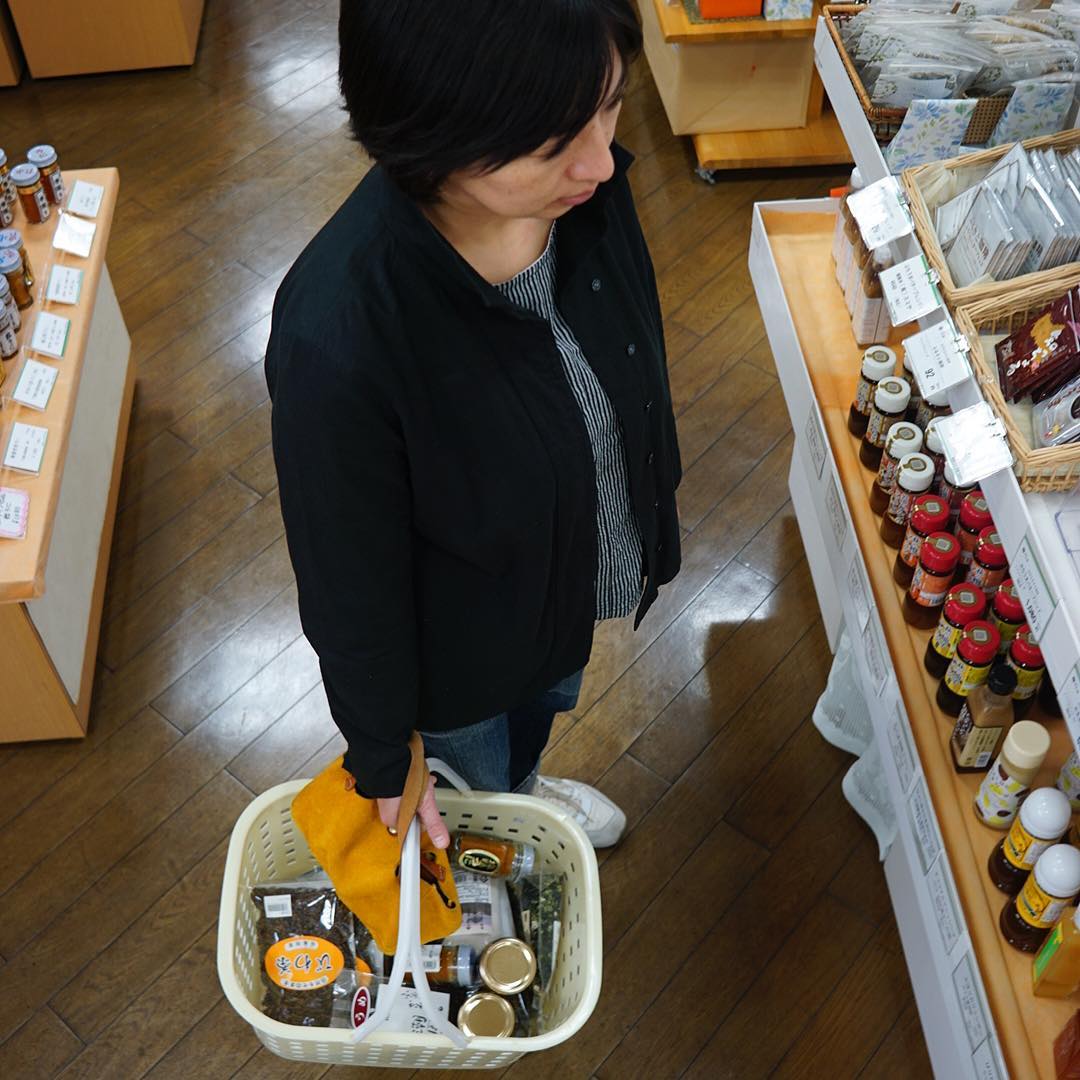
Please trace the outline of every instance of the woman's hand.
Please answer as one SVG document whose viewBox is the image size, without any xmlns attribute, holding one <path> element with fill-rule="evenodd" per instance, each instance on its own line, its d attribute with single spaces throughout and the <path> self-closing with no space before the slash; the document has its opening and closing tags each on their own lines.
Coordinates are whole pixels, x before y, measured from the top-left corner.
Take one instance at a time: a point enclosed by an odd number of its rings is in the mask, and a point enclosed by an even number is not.
<svg viewBox="0 0 1080 1080">
<path fill-rule="evenodd" d="M 429 776 L 427 789 L 419 804 L 418 813 L 423 830 L 427 832 L 434 846 L 441 849 L 448 847 L 450 838 L 448 830 L 439 812 L 434 795 L 435 778 Z M 401 797 L 376 799 L 381 821 L 389 828 L 396 827 Z"/>
</svg>

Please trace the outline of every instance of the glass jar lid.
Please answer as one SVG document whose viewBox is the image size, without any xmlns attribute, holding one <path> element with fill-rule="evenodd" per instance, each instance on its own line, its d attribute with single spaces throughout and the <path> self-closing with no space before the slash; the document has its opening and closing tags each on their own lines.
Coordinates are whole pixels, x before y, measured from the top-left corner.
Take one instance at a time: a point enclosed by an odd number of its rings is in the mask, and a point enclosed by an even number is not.
<svg viewBox="0 0 1080 1080">
<path fill-rule="evenodd" d="M 31 187 L 35 184 L 40 181 L 40 173 L 37 167 L 28 163 L 24 163 L 16 166 L 10 170 L 10 177 L 17 187 Z"/>
<path fill-rule="evenodd" d="M 30 149 L 27 153 L 27 161 L 40 169 L 49 166 L 57 161 L 57 154 L 55 150 L 51 145 L 45 144 L 40 144 Z"/>
<path fill-rule="evenodd" d="M 503 938 L 490 943 L 482 952 L 479 963 L 480 976 L 486 986 L 496 993 L 507 995 L 517 994 L 529 987 L 535 979 L 537 971 L 537 962 L 534 952 L 528 944 L 516 938 Z"/>
<path fill-rule="evenodd" d="M 512 1034 L 515 1024 L 514 1012 L 510 1003 L 496 994 L 487 992 L 479 992 L 467 999 L 462 1005 L 458 1014 L 458 1025 L 464 1034 L 471 1037 L 506 1037 Z"/>
</svg>

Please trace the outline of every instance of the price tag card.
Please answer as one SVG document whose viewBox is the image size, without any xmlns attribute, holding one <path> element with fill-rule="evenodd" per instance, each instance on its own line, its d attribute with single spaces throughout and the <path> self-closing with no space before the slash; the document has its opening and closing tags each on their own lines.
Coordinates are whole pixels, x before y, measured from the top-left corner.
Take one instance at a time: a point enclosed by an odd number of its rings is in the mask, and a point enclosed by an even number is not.
<svg viewBox="0 0 1080 1080">
<path fill-rule="evenodd" d="M 942 306 L 942 300 L 931 275 L 931 270 L 924 256 L 921 254 L 882 271 L 879 276 L 893 326 L 899 327 L 922 317 Z"/>
<path fill-rule="evenodd" d="M 77 304 L 81 293 L 83 278 L 83 270 L 68 267 L 54 266 L 48 282 L 45 297 L 47 301 L 71 305 Z"/>
<path fill-rule="evenodd" d="M 0 538 L 19 539 L 25 537 L 28 518 L 30 497 L 28 493 L 11 488 L 0 487 Z"/>
<path fill-rule="evenodd" d="M 945 863 L 945 859 L 943 855 L 936 860 L 927 877 L 927 886 L 931 904 L 940 933 L 945 954 L 949 955 L 961 937 L 962 930 L 958 904 Z"/>
<path fill-rule="evenodd" d="M 889 673 L 889 668 L 886 661 L 886 651 L 879 625 L 876 618 L 869 618 L 865 628 L 863 639 L 866 652 L 866 657 L 872 684 L 876 695 L 880 697 L 883 692 Z"/>
<path fill-rule="evenodd" d="M 1058 702 L 1071 731 L 1080 731 L 1080 663 L 1078 663 L 1064 680 L 1064 684 L 1058 689 Z"/>
<path fill-rule="evenodd" d="M 962 341 L 955 332 L 951 320 L 947 318 L 927 329 L 911 336 L 904 341 L 904 348 L 907 356 L 911 361 L 920 392 L 923 397 L 929 397 L 963 381 L 972 373 L 962 347 Z"/>
<path fill-rule="evenodd" d="M 908 800 L 908 811 L 915 840 L 924 874 L 928 872 L 942 850 L 942 843 L 927 788 L 925 778 L 920 777 Z"/>
<path fill-rule="evenodd" d="M 34 409 L 44 410 L 47 406 L 59 373 L 58 369 L 28 358 L 24 363 L 12 395 L 13 400 Z"/>
<path fill-rule="evenodd" d="M 988 1037 L 975 1051 L 972 1056 L 972 1065 L 976 1080 L 1005 1080 L 1008 1075 L 1002 1062 L 993 1037 Z"/>
<path fill-rule="evenodd" d="M 383 1030 L 406 1032 L 421 1034 L 438 1034 L 437 1030 L 427 1018 L 417 992 L 414 988 L 402 987 L 390 1010 L 389 1015 Z M 437 1014 L 443 1018 L 447 1017 L 449 1010 L 449 994 L 433 991 L 430 995 Z"/>
<path fill-rule="evenodd" d="M 849 195 L 847 204 L 855 218 L 867 247 L 871 250 L 911 233 L 914 228 L 913 220 L 904 200 L 899 182 L 890 176 Z"/>
<path fill-rule="evenodd" d="M 894 703 L 894 714 L 888 725 L 887 735 L 901 790 L 905 795 L 909 791 L 918 771 L 918 758 L 912 739 L 910 727 L 898 698 Z"/>
<path fill-rule="evenodd" d="M 83 217 L 96 218 L 100 208 L 105 191 L 103 186 L 95 184 L 82 180 L 77 180 L 74 184 L 68 202 L 68 210 Z"/>
<path fill-rule="evenodd" d="M 1056 607 L 1056 603 L 1050 591 L 1040 563 L 1029 537 L 1025 535 L 1016 553 L 1010 561 L 1010 574 L 1017 588 L 1034 640 L 1040 642 Z"/>
<path fill-rule="evenodd" d="M 805 431 L 809 452 L 815 468 L 816 476 L 821 477 L 827 456 L 825 435 L 816 404 L 811 402 L 805 427 Z"/>
<path fill-rule="evenodd" d="M 825 498 L 827 513 L 837 551 L 842 551 L 848 530 L 848 517 L 838 487 L 835 474 L 830 479 Z"/>
<path fill-rule="evenodd" d="M 70 328 L 70 320 L 47 312 L 40 312 L 36 319 L 30 345 L 33 350 L 58 359 L 63 357 Z"/>
<path fill-rule="evenodd" d="M 38 426 L 17 422 L 12 425 L 12 429 L 3 460 L 3 466 L 23 472 L 34 474 L 39 473 L 45 450 L 48 433 L 48 429 Z"/>
<path fill-rule="evenodd" d="M 861 565 L 860 555 L 856 554 L 851 561 L 847 577 L 847 584 L 856 617 L 856 626 L 860 632 L 865 629 L 870 613 L 869 591 L 864 571 Z"/>
<path fill-rule="evenodd" d="M 981 997 L 970 952 L 965 952 L 951 975 L 965 1029 L 969 1040 L 970 1049 L 974 1051 L 989 1035 L 989 1027 Z"/>
<path fill-rule="evenodd" d="M 978 483 L 988 476 L 1013 466 L 1013 456 L 1009 447 L 1004 426 L 996 416 L 988 403 L 982 401 L 974 405 L 960 410 L 940 419 L 936 426 L 941 438 L 946 459 L 961 486 Z"/>
<path fill-rule="evenodd" d="M 96 224 L 61 210 L 53 239 L 53 247 L 83 257 L 89 256 L 96 231 Z"/>
</svg>

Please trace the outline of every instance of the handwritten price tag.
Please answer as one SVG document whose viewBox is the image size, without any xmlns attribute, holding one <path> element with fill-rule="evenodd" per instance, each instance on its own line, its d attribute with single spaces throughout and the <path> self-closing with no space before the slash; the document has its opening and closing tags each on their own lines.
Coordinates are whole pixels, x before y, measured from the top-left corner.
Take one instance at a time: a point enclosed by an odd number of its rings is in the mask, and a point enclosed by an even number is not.
<svg viewBox="0 0 1080 1080">
<path fill-rule="evenodd" d="M 1056 607 L 1056 603 L 1051 593 L 1038 558 L 1029 537 L 1025 535 L 1016 553 L 1010 561 L 1010 572 L 1020 597 L 1035 642 L 1041 640 Z"/>
<path fill-rule="evenodd" d="M 973 1052 L 987 1037 L 988 1027 L 986 1015 L 977 984 L 971 954 L 966 952 L 953 971 L 952 979 L 965 1029 L 968 1035 L 970 1048 Z"/>
<path fill-rule="evenodd" d="M 826 494 L 826 508 L 837 551 L 842 551 L 848 530 L 848 517 L 838 487 L 835 475 L 830 477 L 830 482 Z"/>
<path fill-rule="evenodd" d="M 941 936 L 945 955 L 950 954 L 961 937 L 961 930 L 958 906 L 945 864 L 945 857 L 940 856 L 927 875 L 927 886 L 932 906 Z"/>
<path fill-rule="evenodd" d="M 53 302 L 71 305 L 77 304 L 80 297 L 83 277 L 83 271 L 74 268 L 55 266 L 50 276 L 46 292 L 46 300 Z"/>
<path fill-rule="evenodd" d="M 105 190 L 103 186 L 78 179 L 74 185 L 68 203 L 68 210 L 83 217 L 92 218 L 96 217 L 101 205 Z"/>
<path fill-rule="evenodd" d="M 929 397 L 963 381 L 972 373 L 950 320 L 946 319 L 910 337 L 904 343 L 905 352 L 911 363 L 922 397 Z"/>
<path fill-rule="evenodd" d="M 883 291 L 893 326 L 902 326 L 926 315 L 942 306 L 941 297 L 931 277 L 930 267 L 922 254 L 881 271 L 880 276 Z"/>
<path fill-rule="evenodd" d="M 1068 675 L 1058 693 L 1058 701 L 1071 732 L 1080 731 L 1080 664 L 1077 664 Z"/>
<path fill-rule="evenodd" d="M 809 451 L 815 467 L 816 474 L 820 479 L 827 456 L 826 451 L 825 436 L 816 403 L 811 400 L 805 431 Z"/>
<path fill-rule="evenodd" d="M 14 401 L 37 410 L 44 410 L 47 406 L 59 373 L 58 369 L 31 359 L 26 359 L 12 395 Z"/>
<path fill-rule="evenodd" d="M 0 488 L 0 538 L 20 539 L 25 536 L 28 517 L 30 497 L 28 493 L 12 488 Z"/>
<path fill-rule="evenodd" d="M 44 454 L 48 433 L 45 427 L 16 422 L 12 425 L 12 429 L 3 461 L 3 466 L 20 471 L 35 474 L 39 473 Z"/>
<path fill-rule="evenodd" d="M 870 616 L 870 603 L 868 586 L 862 566 L 860 554 L 856 554 L 853 558 L 848 570 L 847 581 L 849 594 L 851 598 L 856 619 L 856 626 L 860 632 L 865 629 L 867 621 Z"/>
<path fill-rule="evenodd" d="M 855 218 L 867 247 L 872 250 L 911 233 L 914 227 L 912 217 L 904 204 L 899 182 L 893 177 L 887 177 L 850 196 L 847 204 Z"/>
<path fill-rule="evenodd" d="M 894 714 L 888 725 L 887 733 L 895 767 L 902 791 L 907 794 L 915 778 L 918 767 L 918 760 L 907 718 L 898 699 L 894 703 Z"/>
<path fill-rule="evenodd" d="M 908 808 L 913 834 L 915 838 L 924 874 L 927 873 L 943 848 L 925 779 L 920 778 L 908 799 Z"/>
<path fill-rule="evenodd" d="M 47 312 L 40 312 L 36 319 L 30 345 L 33 350 L 58 359 L 63 357 L 70 328 L 70 320 Z"/>
</svg>

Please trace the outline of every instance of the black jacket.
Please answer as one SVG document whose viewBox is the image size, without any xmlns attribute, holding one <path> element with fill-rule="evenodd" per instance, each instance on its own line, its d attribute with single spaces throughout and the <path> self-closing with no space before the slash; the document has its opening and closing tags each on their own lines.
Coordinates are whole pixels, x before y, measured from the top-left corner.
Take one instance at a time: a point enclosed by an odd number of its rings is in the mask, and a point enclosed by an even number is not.
<svg viewBox="0 0 1080 1080">
<path fill-rule="evenodd" d="M 548 324 L 511 304 L 466 264 L 403 193 L 376 166 L 300 256 L 277 292 L 266 362 L 282 508 L 305 633 L 319 656 L 331 712 L 348 741 L 346 765 L 368 796 L 399 795 L 408 763 L 407 739 L 411 730 L 444 730 L 473 724 L 530 699 L 587 663 L 595 616 L 595 483 L 590 445 Z M 587 203 L 568 212 L 558 224 L 558 304 L 619 415 L 624 433 L 632 497 L 645 545 L 646 584 L 637 622 L 679 567 L 679 533 L 674 494 L 681 475 L 654 274 L 624 173 L 633 157 L 615 145 L 616 175 Z"/>
</svg>

